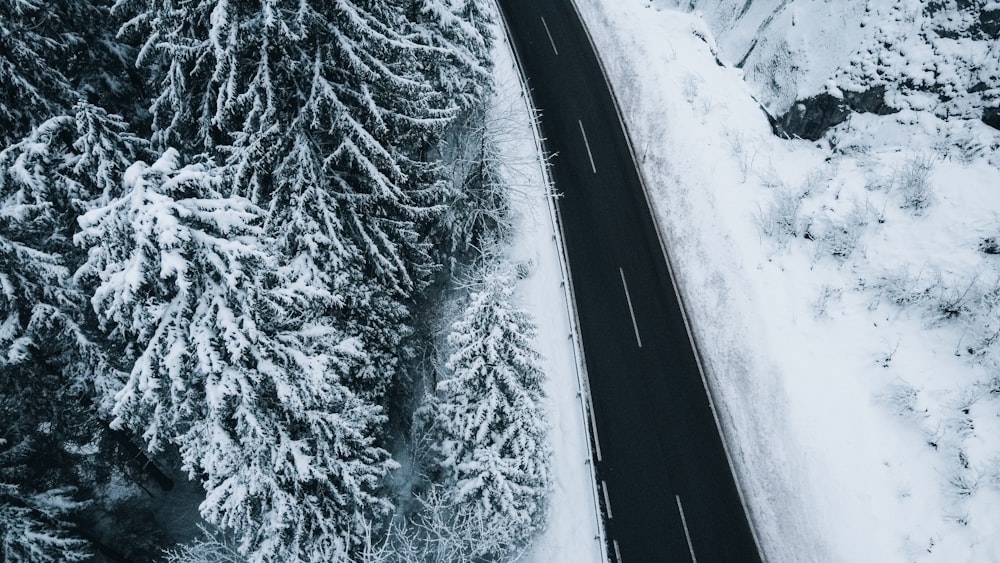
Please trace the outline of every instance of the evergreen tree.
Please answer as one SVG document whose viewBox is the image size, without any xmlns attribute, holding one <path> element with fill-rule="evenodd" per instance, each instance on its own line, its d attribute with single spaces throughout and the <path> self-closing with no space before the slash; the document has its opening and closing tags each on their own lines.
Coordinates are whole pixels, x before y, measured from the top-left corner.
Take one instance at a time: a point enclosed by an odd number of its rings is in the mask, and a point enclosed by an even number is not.
<svg viewBox="0 0 1000 563">
<path fill-rule="evenodd" d="M 431 83 L 436 94 L 442 98 L 442 106 L 455 108 L 467 112 L 479 111 L 489 91 L 491 82 L 493 35 L 492 27 L 494 20 L 493 11 L 481 0 L 467 0 L 457 3 L 452 0 L 414 0 L 412 19 L 416 41 L 424 47 L 416 52 L 421 69 Z"/>
<path fill-rule="evenodd" d="M 140 63 L 150 64 L 159 59 L 168 69 L 152 108 L 156 143 L 224 156 L 240 193 L 266 209 L 280 209 L 279 200 L 302 195 L 302 172 L 325 197 L 317 218 L 333 213 L 339 220 L 334 223 L 315 222 L 333 230 L 321 232 L 332 241 L 350 241 L 337 249 L 342 255 L 330 267 L 349 261 L 356 262 L 386 288 L 406 298 L 422 287 L 432 268 L 419 224 L 434 212 L 437 199 L 433 167 L 421 161 L 419 138 L 447 121 L 448 111 L 433 106 L 433 91 L 413 70 L 415 45 L 399 32 L 406 27 L 401 13 L 387 2 L 339 0 L 333 2 L 261 0 L 254 2 L 151 0 L 148 14 L 131 25 L 146 30 L 147 38 Z"/>
<path fill-rule="evenodd" d="M 60 373 L 46 368 L 44 359 L 34 352 L 28 361 L 0 364 L 0 420 L 4 421 L 0 433 L 0 558 L 4 561 L 78 561 L 86 558 L 89 545 L 75 531 L 87 491 L 79 490 L 91 477 L 90 467 L 97 452 L 91 417 L 66 389 Z"/>
<path fill-rule="evenodd" d="M 373 427 L 383 421 L 379 409 L 357 398 L 340 382 L 366 354 L 359 342 L 326 325 L 309 323 L 317 304 L 310 286 L 282 278 L 261 227 L 263 211 L 244 198 L 219 193 L 227 184 L 211 164 L 180 166 L 178 152 L 169 149 L 152 166 L 137 162 L 124 174 L 124 194 L 82 217 L 78 243 L 91 249 L 80 275 L 98 284 L 92 301 L 110 337 L 127 344 L 122 362 L 133 366 L 128 382 L 116 397 L 114 425 L 137 429 L 154 452 L 170 444 L 178 445 L 185 470 L 202 480 L 208 495 L 200 508 L 206 520 L 234 531 L 241 550 L 253 561 L 339 561 L 348 557 L 367 521 L 388 511 L 391 506 L 375 493 L 380 480 L 392 465 L 387 453 L 374 445 Z"/>
<path fill-rule="evenodd" d="M 87 298 L 70 275 L 84 257 L 72 244 L 77 218 L 86 208 L 110 195 L 124 167 L 142 148 L 142 142 L 126 133 L 121 119 L 89 104 L 78 103 L 73 115 L 51 118 L 39 126 L 26 139 L 0 152 L 0 286 L 0 346 L 5 352 L 0 359 L 0 367 L 36 363 L 39 354 L 64 373 L 63 385 L 71 386 L 76 392 L 94 396 L 104 407 L 118 386 L 119 374 L 104 359 L 104 352 L 82 325 L 87 322 Z"/>
<path fill-rule="evenodd" d="M 361 340 L 369 355 L 352 378 L 353 391 L 380 402 L 406 349 L 403 342 L 409 332 L 409 304 L 425 289 L 438 265 L 432 255 L 430 232 L 438 227 L 446 197 L 440 164 L 428 155 L 455 114 L 415 62 L 427 48 L 410 39 L 412 26 L 398 5 L 378 0 L 288 3 L 272 0 L 238 3 L 222 0 L 149 0 L 147 11 L 127 27 L 147 34 L 139 63 L 166 68 L 153 107 L 155 144 L 183 147 L 187 153 L 215 156 L 232 179 L 234 193 L 245 196 L 265 210 L 264 232 L 275 242 L 280 268 L 318 293 L 327 292 L 324 321 Z"/>
<path fill-rule="evenodd" d="M 87 296 L 71 275 L 85 255 L 72 244 L 79 214 L 111 194 L 123 167 L 141 148 L 142 143 L 126 133 L 121 119 L 87 103 L 77 103 L 73 114 L 50 118 L 37 127 L 28 137 L 0 152 L 0 358 L 0 419 L 5 423 L 0 435 L 0 483 L 5 483 L 0 502 L 5 518 L 26 518 L 6 541 L 35 543 L 9 547 L 8 557 L 29 560 L 74 560 L 81 544 L 67 537 L 67 531 L 80 525 L 80 503 L 70 500 L 71 494 L 92 498 L 98 473 L 117 460 L 103 438 L 97 412 L 107 412 L 123 377 L 108 361 L 103 341 L 93 340 Z M 71 515 L 76 525 L 66 523 Z"/>
<path fill-rule="evenodd" d="M 544 376 L 538 363 L 539 355 L 532 349 L 535 327 L 528 314 L 512 305 L 513 283 L 507 274 L 492 273 L 485 276 L 481 288 L 473 293 L 459 320 L 454 323 L 447 340 L 453 351 L 446 364 L 447 375 L 439 382 L 433 409 L 439 464 L 453 490 L 456 502 L 473 506 L 484 525 L 501 539 L 491 548 L 508 550 L 523 544 L 543 523 L 549 486 L 549 450 L 545 440 L 547 430 L 542 388 Z M 479 553 L 498 557 L 503 553 Z"/>
<path fill-rule="evenodd" d="M 493 35 L 496 23 L 497 15 L 495 11 L 497 5 L 489 0 L 456 0 L 459 4 L 458 13 L 462 19 L 474 28 L 479 36 L 485 39 L 487 50 L 478 56 L 482 59 L 491 59 L 490 50 L 493 46 Z"/>
<path fill-rule="evenodd" d="M 128 75 L 130 48 L 115 40 L 115 30 L 110 25 L 112 0 L 58 0 L 43 2 L 36 0 L 0 0 L 0 144 L 6 145 L 28 133 L 33 128 L 51 117 L 66 113 L 79 100 L 99 101 L 117 109 L 134 103 L 136 81 Z"/>
<path fill-rule="evenodd" d="M 58 563 L 89 560 L 91 556 L 84 541 L 73 536 L 70 526 L 65 520 L 65 514 L 77 508 L 81 504 L 69 498 L 67 490 L 55 489 L 31 495 L 24 495 L 18 486 L 0 482 L 0 556 L 2 560 L 11 563 Z"/>
<path fill-rule="evenodd" d="M 2 294 L 0 309 L 3 320 L 0 344 L 7 353 L 0 361 L 17 362 L 26 357 L 32 328 L 54 316 L 62 316 L 62 306 L 72 306 L 80 297 L 69 287 L 69 273 L 63 255 L 67 245 L 66 224 L 72 220 L 74 199 L 79 195 L 79 185 L 71 180 L 62 182 L 49 176 L 58 167 L 65 148 L 59 137 L 72 126 L 72 118 L 63 117 L 49 120 L 24 141 L 0 153 L 0 262 L 4 266 L 0 271 Z"/>
<path fill-rule="evenodd" d="M 58 61 L 69 53 L 69 45 L 58 38 L 57 34 L 67 29 L 64 25 L 65 10 L 55 10 L 55 14 L 49 14 L 49 5 L 19 0 L 3 0 L 0 4 L 0 94 L 0 140 L 4 145 L 27 133 L 39 117 L 45 118 L 61 113 L 79 94 L 70 79 L 58 68 Z M 69 35 L 70 40 L 79 39 Z"/>
<path fill-rule="evenodd" d="M 49 366 L 41 351 L 33 349 L 27 361 L 0 364 L 0 420 L 4 421 L 0 433 L 0 558 L 4 561 L 77 561 L 85 558 L 89 545 L 77 533 L 85 498 L 90 497 L 88 487 L 93 484 L 93 471 L 100 451 L 99 438 L 94 434 L 93 416 L 68 389 L 61 373 Z"/>
</svg>

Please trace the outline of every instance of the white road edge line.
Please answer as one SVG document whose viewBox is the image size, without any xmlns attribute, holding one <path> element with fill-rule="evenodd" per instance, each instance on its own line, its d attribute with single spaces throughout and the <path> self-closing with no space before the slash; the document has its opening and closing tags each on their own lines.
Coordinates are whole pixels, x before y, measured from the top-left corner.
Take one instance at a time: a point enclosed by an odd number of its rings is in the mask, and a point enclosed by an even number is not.
<svg viewBox="0 0 1000 563">
<path fill-rule="evenodd" d="M 621 267 L 619 269 L 624 290 L 633 326 L 637 342 L 639 348 L 642 348 L 642 344 L 637 325 L 636 318 L 635 318 L 633 305 L 631 301 L 629 292 L 623 270 Z"/>
<path fill-rule="evenodd" d="M 582 120 L 578 120 L 579 127 L 583 138 L 588 155 L 591 165 L 593 173 L 595 174 L 597 173 L 595 164 L 594 160 L 586 133 L 582 124 Z"/>
<path fill-rule="evenodd" d="M 546 21 L 544 17 L 540 15 L 540 18 L 547 35 L 554 52 L 558 57 L 559 53 Z"/>
<path fill-rule="evenodd" d="M 616 559 L 618 563 L 622 563 L 622 559 L 621 557 L 619 545 L 617 539 L 613 540 L 613 545 L 616 557 Z"/>
<path fill-rule="evenodd" d="M 609 496 L 606 484 L 606 481 L 603 480 L 601 481 L 603 494 L 608 515 L 608 519 L 613 519 Z"/>
<path fill-rule="evenodd" d="M 602 452 L 599 440 L 592 398 L 588 388 L 587 397 L 590 409 L 590 416 L 589 416 L 591 428 L 597 456 L 597 461 L 598 463 L 602 462 Z"/>
<path fill-rule="evenodd" d="M 692 563 L 697 563 L 695 553 L 690 535 L 681 501 L 679 495 L 675 495 L 675 497 L 681 520 L 691 557 Z"/>
</svg>

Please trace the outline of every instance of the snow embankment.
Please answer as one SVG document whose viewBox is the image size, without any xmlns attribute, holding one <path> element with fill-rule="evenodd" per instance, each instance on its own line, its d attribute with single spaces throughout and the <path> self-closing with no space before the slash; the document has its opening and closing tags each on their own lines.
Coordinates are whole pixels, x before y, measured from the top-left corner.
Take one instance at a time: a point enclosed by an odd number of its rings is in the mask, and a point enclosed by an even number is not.
<svg viewBox="0 0 1000 563">
<path fill-rule="evenodd" d="M 995 561 L 1000 553 L 1000 519 L 994 509 L 1000 484 L 996 374 L 1000 307 L 1000 263 L 989 247 L 1000 235 L 1000 179 L 997 132 L 976 119 L 944 121 L 927 111 L 906 110 L 887 116 L 854 115 L 817 143 L 777 140 L 753 96 L 764 94 L 737 69 L 720 66 L 709 26 L 696 15 L 654 9 L 645 0 L 578 0 L 618 95 L 706 362 L 737 470 L 769 562 Z M 807 61 L 821 59 L 827 46 L 821 41 L 803 46 Z M 815 70 L 814 83 L 830 69 Z"/>
</svg>

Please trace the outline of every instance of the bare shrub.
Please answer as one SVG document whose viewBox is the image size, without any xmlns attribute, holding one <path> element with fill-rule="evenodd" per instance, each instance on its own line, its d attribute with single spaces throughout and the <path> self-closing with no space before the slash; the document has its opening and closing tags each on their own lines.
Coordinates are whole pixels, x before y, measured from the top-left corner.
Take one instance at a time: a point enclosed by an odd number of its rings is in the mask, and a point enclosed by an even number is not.
<svg viewBox="0 0 1000 563">
<path fill-rule="evenodd" d="M 948 490 L 951 494 L 961 498 L 968 498 L 972 496 L 978 487 L 978 479 L 968 471 L 957 471 L 948 479 Z"/>
<path fill-rule="evenodd" d="M 989 255 L 1000 255 L 1000 237 L 991 236 L 983 238 L 977 248 L 982 252 Z"/>
<path fill-rule="evenodd" d="M 817 168 L 810 171 L 803 182 L 802 189 L 802 196 L 803 198 L 820 192 L 825 186 L 828 176 L 822 168 Z"/>
<path fill-rule="evenodd" d="M 916 155 L 907 159 L 900 168 L 895 171 L 893 185 L 897 187 L 903 199 L 902 208 L 911 210 L 915 214 L 921 213 L 931 204 L 931 189 L 930 176 L 934 166 L 934 159 L 928 156 Z"/>
<path fill-rule="evenodd" d="M 248 560 L 240 554 L 236 544 L 221 532 L 213 532 L 202 526 L 199 526 L 202 532 L 202 536 L 172 550 L 165 551 L 163 561 L 167 563 L 244 563 Z"/>
<path fill-rule="evenodd" d="M 966 324 L 965 351 L 972 356 L 975 361 L 991 368 L 1000 367 L 1000 313 L 1000 280 L 990 284 L 984 284 L 979 286 L 971 296 L 966 295 L 966 308 L 968 312 L 964 320 Z"/>
<path fill-rule="evenodd" d="M 891 188 L 893 179 L 878 175 L 871 175 L 866 178 L 865 189 L 870 192 L 888 192 Z"/>
<path fill-rule="evenodd" d="M 879 396 L 880 401 L 888 406 L 892 413 L 898 416 L 910 418 L 911 417 L 915 418 L 919 415 L 916 404 L 919 396 L 918 390 L 908 383 L 902 380 L 899 380 L 887 386 L 885 390 Z"/>
<path fill-rule="evenodd" d="M 790 238 L 797 237 L 799 232 L 799 222 L 798 217 L 802 202 L 801 196 L 786 190 L 781 190 L 776 192 L 769 208 L 765 211 L 761 211 L 757 217 L 758 228 L 762 234 L 779 242 L 783 242 Z"/>
<path fill-rule="evenodd" d="M 942 288 L 936 306 L 936 312 L 939 317 L 945 319 L 951 319 L 970 314 L 974 312 L 975 302 L 979 300 L 978 277 L 974 277 L 964 288 L 948 286 Z"/>
<path fill-rule="evenodd" d="M 380 545 L 368 545 L 361 559 L 365 563 L 445 563 L 459 561 L 485 561 L 508 562 L 518 561 L 524 557 L 523 548 L 510 544 L 511 531 L 502 527 L 503 522 L 483 519 L 472 506 L 453 501 L 445 490 L 439 486 L 433 486 L 417 497 L 417 507 L 413 514 L 392 524 L 387 537 Z"/>
<path fill-rule="evenodd" d="M 743 133 L 738 132 L 727 128 L 726 133 L 733 154 L 737 160 L 741 176 L 741 183 L 746 183 L 750 174 L 755 168 L 755 162 L 760 148 L 755 144 L 751 152 L 747 148 L 748 143 Z"/>
<path fill-rule="evenodd" d="M 838 221 L 827 217 L 823 217 L 813 223 L 807 231 L 806 238 L 815 241 L 817 245 L 817 256 L 829 255 L 842 260 L 851 256 L 857 248 L 866 229 L 875 215 L 869 203 L 865 202 L 864 204 L 855 204 L 845 218 Z"/>
<path fill-rule="evenodd" d="M 682 92 L 689 104 L 693 104 L 699 95 L 700 91 L 700 81 L 693 73 L 688 73 L 685 77 Z"/>
<path fill-rule="evenodd" d="M 816 318 L 822 318 L 827 316 L 827 310 L 830 302 L 838 300 L 842 297 L 843 291 L 841 288 L 835 288 L 829 285 L 824 284 L 820 291 L 819 295 L 812 305 L 813 312 Z"/>
<path fill-rule="evenodd" d="M 897 340 L 897 342 L 891 349 L 887 349 L 884 353 L 878 355 L 876 362 L 879 365 L 884 368 L 888 368 L 891 364 L 893 359 L 899 348 L 900 344 Z"/>
<path fill-rule="evenodd" d="M 884 300 L 898 306 L 914 306 L 931 302 L 941 286 L 940 276 L 934 276 L 926 275 L 922 270 L 915 275 L 905 268 L 897 271 L 883 273 L 870 280 L 865 281 L 863 285 L 876 291 L 876 297 L 870 308 L 874 309 Z"/>
</svg>

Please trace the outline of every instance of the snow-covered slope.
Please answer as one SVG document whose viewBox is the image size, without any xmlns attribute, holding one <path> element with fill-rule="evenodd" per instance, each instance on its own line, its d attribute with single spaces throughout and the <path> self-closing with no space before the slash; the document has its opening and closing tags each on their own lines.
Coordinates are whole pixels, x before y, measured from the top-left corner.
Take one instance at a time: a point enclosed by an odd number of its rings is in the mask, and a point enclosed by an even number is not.
<svg viewBox="0 0 1000 563">
<path fill-rule="evenodd" d="M 717 40 L 720 60 L 744 70 L 745 78 L 766 108 L 774 115 L 784 114 L 796 103 L 827 92 L 841 101 L 845 92 L 849 95 L 846 105 L 861 111 L 926 110 L 943 117 L 979 118 L 986 109 L 987 119 L 998 119 L 995 109 L 1000 101 L 1000 3 L 981 0 L 655 0 L 654 6 L 687 9 L 702 17 Z"/>
<path fill-rule="evenodd" d="M 972 35 L 954 38 L 949 57 L 944 36 L 931 34 L 928 22 L 966 24 L 971 9 L 986 14 L 993 4 L 966 2 L 926 11 L 920 2 L 871 0 L 864 8 L 850 2 L 691 2 L 702 17 L 644 0 L 578 0 L 620 100 L 703 351 L 738 469 L 769 562 L 984 562 L 1000 560 L 1000 519 L 995 508 L 1000 498 L 1000 259 L 1000 132 L 981 121 L 982 106 L 993 103 L 989 89 L 977 89 L 963 56 L 992 45 Z M 776 138 L 757 98 L 776 109 L 824 91 L 844 93 L 854 79 L 867 88 L 864 59 L 881 62 L 886 112 L 848 112 L 816 142 Z M 914 68 L 957 69 L 946 82 L 959 90 L 945 101 L 939 89 L 905 79 Z M 776 12 L 743 69 L 716 64 L 716 58 L 738 64 L 768 17 Z M 764 68 L 776 59 L 787 72 L 753 71 L 754 56 Z M 822 40 L 805 32 L 827 28 Z M 946 109 L 961 98 L 963 111 Z M 858 46 L 883 45 L 871 52 Z"/>
<path fill-rule="evenodd" d="M 796 100 L 822 91 L 826 82 L 871 32 L 858 24 L 864 16 L 865 0 L 724 0 L 657 0 L 660 7 L 686 8 L 701 16 L 717 40 L 720 59 L 729 65 L 743 67 L 747 80 L 760 95 L 760 99 L 773 113 L 783 113 Z"/>
</svg>

